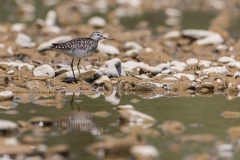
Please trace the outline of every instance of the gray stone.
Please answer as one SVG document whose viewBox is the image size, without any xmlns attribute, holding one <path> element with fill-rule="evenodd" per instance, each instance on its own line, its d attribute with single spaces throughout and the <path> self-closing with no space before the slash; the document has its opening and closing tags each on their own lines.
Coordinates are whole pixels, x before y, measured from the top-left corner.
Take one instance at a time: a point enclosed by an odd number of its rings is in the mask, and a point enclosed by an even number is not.
<svg viewBox="0 0 240 160">
<path fill-rule="evenodd" d="M 35 68 L 33 72 L 34 76 L 45 76 L 46 75 L 50 77 L 54 77 L 55 76 L 55 72 L 53 68 L 49 65 L 47 64 L 43 64 L 45 65 L 40 66 L 36 68 Z"/>
</svg>

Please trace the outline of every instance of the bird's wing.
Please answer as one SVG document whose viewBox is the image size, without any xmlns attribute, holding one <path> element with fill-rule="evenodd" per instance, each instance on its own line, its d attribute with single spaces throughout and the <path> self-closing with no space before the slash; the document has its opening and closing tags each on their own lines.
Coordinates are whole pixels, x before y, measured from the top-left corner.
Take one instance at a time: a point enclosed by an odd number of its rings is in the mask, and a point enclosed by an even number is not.
<svg viewBox="0 0 240 160">
<path fill-rule="evenodd" d="M 52 46 L 51 44 L 50 48 L 60 50 L 72 50 L 79 49 L 87 51 L 93 49 L 91 48 L 96 48 L 97 44 L 98 43 L 91 38 L 87 37 L 85 38 L 77 38 L 64 43 L 52 43 Z"/>
</svg>

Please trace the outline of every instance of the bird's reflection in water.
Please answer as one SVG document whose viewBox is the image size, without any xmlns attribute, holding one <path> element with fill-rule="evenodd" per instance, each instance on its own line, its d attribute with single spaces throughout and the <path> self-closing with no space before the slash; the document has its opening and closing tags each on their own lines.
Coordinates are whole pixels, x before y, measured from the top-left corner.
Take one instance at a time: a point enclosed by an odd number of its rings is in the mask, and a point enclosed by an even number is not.
<svg viewBox="0 0 240 160">
<path fill-rule="evenodd" d="M 75 94 L 74 92 L 72 95 L 72 97 L 70 103 L 72 110 L 73 112 L 74 110 L 74 106 L 73 105 Z M 78 111 L 80 111 L 80 106 L 79 108 L 80 102 L 80 100 L 78 100 L 77 102 L 76 100 Z"/>
<path fill-rule="evenodd" d="M 84 132 L 89 132 L 93 135 L 99 135 L 102 133 L 102 129 L 98 127 L 97 123 L 93 115 L 90 113 L 86 111 L 80 111 L 79 100 L 77 103 L 76 101 L 77 105 L 78 111 L 74 111 L 74 98 L 75 94 L 73 94 L 71 100 L 70 104 L 72 108 L 72 111 L 69 113 L 61 117 L 56 121 L 56 125 L 60 127 L 64 130 L 71 131 L 69 130 Z"/>
</svg>

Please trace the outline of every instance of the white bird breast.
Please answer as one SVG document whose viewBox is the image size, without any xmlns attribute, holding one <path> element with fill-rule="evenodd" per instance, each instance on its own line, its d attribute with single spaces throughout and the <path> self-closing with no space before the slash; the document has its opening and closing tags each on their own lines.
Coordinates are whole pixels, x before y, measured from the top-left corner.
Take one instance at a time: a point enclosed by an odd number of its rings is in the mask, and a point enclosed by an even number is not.
<svg viewBox="0 0 240 160">
<path fill-rule="evenodd" d="M 87 57 L 93 54 L 93 52 L 87 52 L 84 50 L 80 50 L 74 49 L 76 50 L 60 50 L 60 52 L 61 52 L 68 56 L 75 58 L 82 58 Z"/>
</svg>

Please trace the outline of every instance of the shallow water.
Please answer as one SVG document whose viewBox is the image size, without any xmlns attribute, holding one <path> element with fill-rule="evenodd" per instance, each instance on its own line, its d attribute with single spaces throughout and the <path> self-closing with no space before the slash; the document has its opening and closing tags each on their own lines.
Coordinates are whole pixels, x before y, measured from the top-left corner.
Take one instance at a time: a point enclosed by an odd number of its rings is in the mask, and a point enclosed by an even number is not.
<svg viewBox="0 0 240 160">
<path fill-rule="evenodd" d="M 240 98 L 229 101 L 222 95 L 217 95 L 210 97 L 202 97 L 198 96 L 190 97 L 183 97 L 167 98 L 163 97 L 154 99 L 144 99 L 135 95 L 122 95 L 120 105 L 131 104 L 139 111 L 154 117 L 158 121 L 150 128 L 158 130 L 161 133 L 159 128 L 157 126 L 168 120 L 175 120 L 183 123 L 186 128 L 182 135 L 199 134 L 209 134 L 215 136 L 214 141 L 208 142 L 194 142 L 180 143 L 178 137 L 173 135 L 161 135 L 154 137 L 146 135 L 147 143 L 153 145 L 159 150 L 161 159 L 182 159 L 189 154 L 202 153 L 213 153 L 216 143 L 221 140 L 225 142 L 229 142 L 229 135 L 225 132 L 229 127 L 239 125 L 239 119 L 225 119 L 220 114 L 224 111 L 239 111 Z M 94 142 L 101 141 L 100 136 L 94 136 L 87 132 L 69 131 L 65 133 L 55 127 L 51 127 L 50 130 L 45 132 L 44 137 L 44 143 L 48 146 L 59 144 L 66 144 L 70 146 L 70 155 L 71 159 L 79 159 L 79 158 L 87 160 L 98 159 L 86 151 L 86 147 Z M 107 134 L 124 137 L 125 134 L 120 131 L 119 126 L 119 115 L 115 108 L 117 106 L 107 102 L 103 96 L 95 99 L 91 99 L 84 95 L 81 95 L 77 97 L 75 95 L 75 100 L 81 100 L 79 107 L 81 111 L 93 112 L 100 111 L 107 111 L 111 115 L 105 118 L 95 117 L 99 128 L 103 128 L 103 135 Z M 35 116 L 42 116 L 50 118 L 54 120 L 64 115 L 72 110 L 70 103 L 72 96 L 66 96 L 67 100 L 63 108 L 59 109 L 51 107 L 37 105 L 33 103 L 23 104 L 20 103 L 16 108 L 19 114 L 11 115 L 1 114 L 1 119 L 11 120 L 15 122 L 18 120 L 27 120 Z M 21 142 L 21 138 L 25 135 L 34 135 L 32 131 L 18 133 L 18 138 Z M 134 104 L 130 102 L 133 99 L 139 99 L 140 102 Z M 238 159 L 240 155 L 239 153 L 233 153 L 234 159 Z M 74 101 L 74 110 L 78 110 L 77 103 L 78 102 Z M 173 146 L 178 146 L 176 150 L 172 149 Z M 2 108 L 0 111 L 4 111 Z"/>
</svg>

